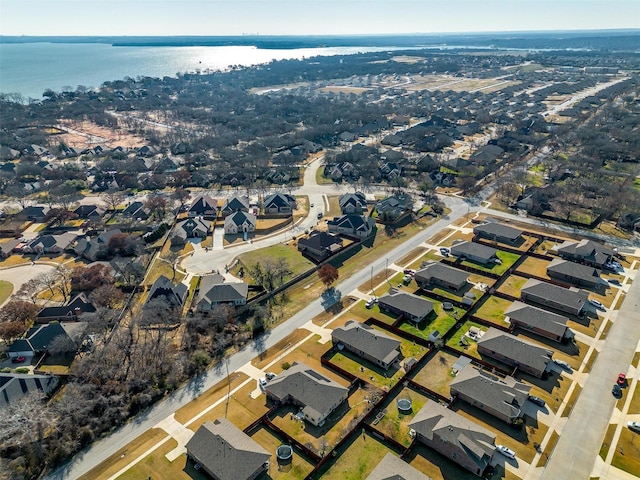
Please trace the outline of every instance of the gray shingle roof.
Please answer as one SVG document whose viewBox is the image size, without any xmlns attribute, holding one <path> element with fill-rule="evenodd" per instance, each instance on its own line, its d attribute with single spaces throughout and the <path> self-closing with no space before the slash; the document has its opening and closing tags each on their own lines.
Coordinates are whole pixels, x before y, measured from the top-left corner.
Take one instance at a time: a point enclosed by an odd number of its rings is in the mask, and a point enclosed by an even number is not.
<svg viewBox="0 0 640 480">
<path fill-rule="evenodd" d="M 481 258 L 487 261 L 496 255 L 497 251 L 496 249 L 477 243 L 465 241 L 454 245 L 451 248 L 452 255 L 457 256 L 472 256 Z"/>
<path fill-rule="evenodd" d="M 418 283 L 421 283 L 421 279 L 428 283 L 432 278 L 445 281 L 451 284 L 462 285 L 467 282 L 469 275 L 467 272 L 449 266 L 440 262 L 432 262 L 420 269 L 415 273 L 414 277 Z"/>
<path fill-rule="evenodd" d="M 478 346 L 488 350 L 493 351 L 511 360 L 515 363 L 528 366 L 538 371 L 544 371 L 553 354 L 551 350 L 544 348 L 522 340 L 515 336 L 501 331 L 491 326 L 487 331 L 478 341 Z"/>
<path fill-rule="evenodd" d="M 526 304 L 515 300 L 505 312 L 505 315 L 511 319 L 545 331 L 561 337 L 566 333 L 568 318 Z"/>
<path fill-rule="evenodd" d="M 379 304 L 388 305 L 391 307 L 407 313 L 415 317 L 423 318 L 433 311 L 434 304 L 431 302 L 419 296 L 399 290 L 395 290 L 379 298 Z"/>
<path fill-rule="evenodd" d="M 266 391 L 281 400 L 289 395 L 304 406 L 303 411 L 308 409 L 323 415 L 339 401 L 348 392 L 347 388 L 317 372 L 307 365 L 301 362 L 294 362 L 289 369 L 283 372 L 267 384 Z M 311 418 L 319 415 L 310 414 Z"/>
<path fill-rule="evenodd" d="M 603 265 L 616 252 L 592 240 L 583 239 L 579 242 L 566 241 L 558 247 L 558 253 L 561 255 L 565 254 L 580 257 L 599 265 Z"/>
<path fill-rule="evenodd" d="M 247 298 L 248 292 L 248 284 L 244 282 L 224 283 L 224 277 L 217 275 L 210 275 L 202 277 L 198 302 L 205 299 L 211 304 L 216 303 L 232 302 Z"/>
<path fill-rule="evenodd" d="M 570 289 L 533 279 L 529 279 L 521 290 L 522 293 L 528 293 L 535 296 L 548 299 L 560 304 L 568 306 L 572 308 L 577 308 L 582 306 L 588 301 L 588 293 L 581 290 L 572 288 Z"/>
<path fill-rule="evenodd" d="M 38 391 L 48 394 L 54 390 L 59 382 L 59 377 L 53 375 L 19 374 L 4 373 L 0 375 L 0 407 L 8 405 L 31 393 Z"/>
<path fill-rule="evenodd" d="M 242 480 L 250 478 L 271 456 L 264 448 L 226 419 L 221 418 L 214 421 L 204 423 L 186 444 L 187 453 L 220 480 Z"/>
<path fill-rule="evenodd" d="M 458 448 L 460 454 L 466 454 L 482 470 L 488 465 L 495 448 L 495 435 L 490 431 L 452 411 L 432 400 L 428 400 L 421 410 L 417 413 L 408 426 L 430 441 L 434 441 L 434 435 Z"/>
<path fill-rule="evenodd" d="M 182 306 L 186 298 L 188 291 L 188 286 L 182 283 L 175 284 L 169 279 L 163 275 L 160 275 L 156 280 L 152 286 L 145 305 L 152 301 L 163 297 L 171 305 L 175 307 Z"/>
<path fill-rule="evenodd" d="M 398 457 L 391 453 L 387 453 L 373 471 L 369 475 L 365 480 L 430 480 L 428 476 L 419 471 Z"/>
<path fill-rule="evenodd" d="M 500 378 L 468 365 L 461 370 L 450 384 L 451 395 L 461 393 L 499 412 L 507 417 L 515 419 L 520 416 L 522 407 L 527 399 L 531 387 L 519 382 L 512 377 Z"/>
<path fill-rule="evenodd" d="M 599 278 L 599 272 L 596 268 L 561 259 L 556 258 L 547 266 L 547 273 L 551 272 L 559 275 L 568 276 L 578 280 L 589 282 L 597 283 Z"/>
<path fill-rule="evenodd" d="M 481 233 L 488 237 L 495 236 L 506 238 L 512 241 L 516 240 L 524 233 L 520 230 L 505 224 L 493 222 L 488 222 L 490 223 L 482 224 L 477 226 L 473 229 L 474 233 Z"/>
<path fill-rule="evenodd" d="M 334 342 L 341 342 L 365 353 L 365 354 L 377 359 L 387 364 L 391 363 L 399 354 L 400 341 L 391 337 L 382 331 L 374 328 L 366 324 L 358 322 L 354 320 L 348 320 L 344 326 L 333 330 L 332 335 Z"/>
</svg>

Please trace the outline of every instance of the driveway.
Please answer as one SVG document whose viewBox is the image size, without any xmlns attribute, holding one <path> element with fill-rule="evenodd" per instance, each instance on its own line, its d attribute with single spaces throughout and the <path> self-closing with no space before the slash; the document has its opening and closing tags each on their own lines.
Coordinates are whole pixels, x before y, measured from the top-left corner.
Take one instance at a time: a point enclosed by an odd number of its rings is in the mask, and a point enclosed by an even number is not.
<svg viewBox="0 0 640 480">
<path fill-rule="evenodd" d="M 28 264 L 14 267 L 10 267 L 0 270 L 0 279 L 12 283 L 14 287 L 13 293 L 17 292 L 24 283 L 42 274 L 55 270 L 55 267 L 50 265 L 36 264 Z M 10 296 L 1 306 L 8 301 L 13 296 Z"/>
</svg>

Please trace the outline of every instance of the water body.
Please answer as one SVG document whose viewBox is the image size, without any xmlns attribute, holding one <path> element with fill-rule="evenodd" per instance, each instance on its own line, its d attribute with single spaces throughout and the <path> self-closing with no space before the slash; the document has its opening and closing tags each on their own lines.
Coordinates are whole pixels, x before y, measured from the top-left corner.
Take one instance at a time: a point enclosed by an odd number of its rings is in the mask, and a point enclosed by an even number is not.
<svg viewBox="0 0 640 480">
<path fill-rule="evenodd" d="M 321 55 L 327 56 L 391 50 L 395 47 L 342 47 L 283 49 L 260 49 L 249 46 L 197 47 L 114 47 L 108 44 L 94 44 L 34 43 L 12 44 L 0 43 L 0 93 L 18 93 L 26 98 L 41 99 L 43 91 L 50 89 L 59 92 L 65 87 L 76 88 L 79 84 L 88 87 L 98 87 L 104 82 L 130 77 L 146 76 L 155 77 L 174 76 L 178 73 L 212 70 L 223 70 L 232 65 L 248 66 L 267 63 L 273 60 L 298 59 Z"/>
</svg>

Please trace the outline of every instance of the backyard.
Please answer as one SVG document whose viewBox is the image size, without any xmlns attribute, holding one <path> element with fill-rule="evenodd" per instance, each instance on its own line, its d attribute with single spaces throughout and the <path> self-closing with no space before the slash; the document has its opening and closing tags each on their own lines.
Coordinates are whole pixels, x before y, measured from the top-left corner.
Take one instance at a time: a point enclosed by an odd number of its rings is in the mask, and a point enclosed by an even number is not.
<svg viewBox="0 0 640 480">
<path fill-rule="evenodd" d="M 417 372 L 413 379 L 414 382 L 446 397 L 450 397 L 450 384 L 455 378 L 452 372 L 452 368 L 459 357 L 453 354 L 443 350 L 439 350 L 435 354 L 420 371 Z"/>
<path fill-rule="evenodd" d="M 379 421 L 373 420 L 372 427 L 401 444 L 405 447 L 409 447 L 413 439 L 409 436 L 409 424 L 413 418 L 421 409 L 427 401 L 427 397 L 405 386 L 396 397 L 387 399 L 385 403 L 379 409 L 384 415 Z M 399 399 L 407 399 L 411 401 L 411 409 L 404 413 L 398 409 L 396 402 Z"/>
</svg>

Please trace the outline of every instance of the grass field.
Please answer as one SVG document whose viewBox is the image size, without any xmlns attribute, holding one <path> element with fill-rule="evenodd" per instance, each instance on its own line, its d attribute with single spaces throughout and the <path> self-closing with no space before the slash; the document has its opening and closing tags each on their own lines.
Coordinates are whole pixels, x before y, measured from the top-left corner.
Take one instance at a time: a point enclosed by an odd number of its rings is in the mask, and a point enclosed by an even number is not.
<svg viewBox="0 0 640 480">
<path fill-rule="evenodd" d="M 505 311 L 510 307 L 512 302 L 496 296 L 490 296 L 472 313 L 476 316 L 491 323 L 505 327 L 509 325 L 504 321 L 505 317 Z"/>
<path fill-rule="evenodd" d="M 446 397 L 450 397 L 450 391 L 449 386 L 451 382 L 455 377 L 452 373 L 452 368 L 459 357 L 442 350 L 440 350 L 433 356 L 421 370 L 416 373 L 413 380 L 417 383 L 426 387 Z"/>
<path fill-rule="evenodd" d="M 364 433 L 353 437 L 352 441 L 346 445 L 345 451 L 340 451 L 338 459 L 331 465 L 327 471 L 323 473 L 322 478 L 348 480 L 360 480 L 365 479 L 385 455 L 390 452 L 389 448 L 384 445 L 367 433 Z"/>
<path fill-rule="evenodd" d="M 605 434 L 601 448 L 599 454 L 602 459 L 605 460 L 608 454 L 617 426 L 616 424 L 609 424 L 609 425 Z"/>
<path fill-rule="evenodd" d="M 412 439 L 409 435 L 409 424 L 413 418 L 422 408 L 427 401 L 427 397 L 405 386 L 395 398 L 388 398 L 385 404 L 381 406 L 384 417 L 375 425 L 373 425 L 375 429 L 395 440 L 407 448 L 411 443 Z M 399 399 L 409 399 L 413 405 L 409 412 L 401 412 L 398 408 L 396 402 Z"/>
<path fill-rule="evenodd" d="M 640 477 L 640 443 L 638 434 L 625 427 L 624 427 L 621 432 L 616 448 L 616 452 L 613 457 L 612 461 L 612 465 L 623 470 L 636 477 Z"/>
<path fill-rule="evenodd" d="M 0 305 L 4 303 L 5 300 L 7 300 L 13 291 L 13 284 L 7 281 L 1 280 L 0 281 Z"/>
<path fill-rule="evenodd" d="M 241 254 L 238 258 L 241 263 L 247 268 L 259 263 L 263 263 L 267 259 L 285 259 L 289 268 L 293 273 L 291 278 L 315 267 L 313 263 L 301 255 L 297 248 L 291 245 L 278 244 Z M 285 281 L 289 278 L 288 276 Z"/>
<path fill-rule="evenodd" d="M 463 344 L 462 337 L 468 332 L 471 327 L 476 327 L 485 332 L 487 331 L 487 327 L 471 321 L 466 321 L 461 327 L 447 342 L 446 344 L 453 349 L 462 351 L 471 356 L 481 359 L 480 355 L 477 352 L 477 344 L 475 341 L 469 340 Z"/>
</svg>

